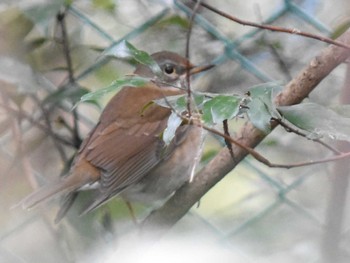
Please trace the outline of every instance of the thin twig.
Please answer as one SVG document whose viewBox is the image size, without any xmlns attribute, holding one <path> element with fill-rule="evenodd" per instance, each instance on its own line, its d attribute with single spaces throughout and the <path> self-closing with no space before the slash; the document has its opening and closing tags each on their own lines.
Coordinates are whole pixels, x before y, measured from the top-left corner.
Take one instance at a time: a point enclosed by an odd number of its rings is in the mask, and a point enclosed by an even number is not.
<svg viewBox="0 0 350 263">
<path fill-rule="evenodd" d="M 231 141 L 225 138 L 224 139 L 225 143 L 228 149 L 233 160 L 234 160 L 234 155 Z M 231 137 L 229 131 L 228 125 L 228 121 L 227 119 L 223 121 L 223 126 L 224 134 L 230 137 Z"/>
<path fill-rule="evenodd" d="M 63 51 L 67 65 L 69 82 L 72 86 L 74 88 L 76 87 L 76 83 L 74 75 L 73 65 L 71 56 L 69 43 L 68 38 L 67 29 L 65 21 L 65 17 L 67 9 L 66 8 L 63 12 L 59 12 L 57 16 L 57 20 L 60 26 L 62 35 L 62 39 Z M 73 120 L 73 135 L 74 145 L 78 148 L 80 145 L 82 140 L 81 139 L 79 135 L 79 118 L 76 107 L 72 110 Z"/>
<path fill-rule="evenodd" d="M 349 158 L 350 156 L 350 152 L 342 153 L 337 154 L 337 155 L 322 159 L 313 161 L 296 163 L 292 164 L 279 164 L 273 163 L 271 162 L 252 148 L 243 144 L 227 135 L 215 129 L 208 127 L 204 125 L 201 125 L 202 128 L 210 132 L 220 136 L 246 151 L 250 154 L 258 161 L 272 168 L 286 168 L 288 169 L 298 167 L 306 166 L 323 163 L 340 160 L 340 159 Z"/>
<path fill-rule="evenodd" d="M 190 40 L 191 35 L 193 26 L 193 23 L 196 13 L 197 12 L 200 5 L 201 0 L 199 0 L 194 7 L 190 18 L 189 24 L 189 28 L 187 32 L 186 43 L 186 55 L 185 55 L 187 59 L 186 72 L 186 82 L 188 98 L 187 101 L 187 107 L 188 115 L 190 118 L 192 113 L 191 106 L 191 101 L 192 95 L 191 97 L 192 90 L 191 92 L 190 75 L 190 68 L 191 66 L 189 60 Z"/>
<path fill-rule="evenodd" d="M 304 133 L 295 128 L 292 127 L 283 121 L 282 119 L 272 118 L 273 121 L 275 121 L 284 128 L 287 132 L 291 132 L 303 137 L 307 138 L 309 140 L 311 140 L 318 143 L 322 145 L 336 154 L 340 154 L 343 153 L 330 145 L 324 142 L 319 139 L 315 138 L 308 138 L 307 135 Z"/>
<path fill-rule="evenodd" d="M 59 25 L 60 25 L 62 36 L 62 41 L 63 51 L 67 65 L 69 82 L 72 83 L 74 83 L 75 82 L 71 56 L 70 51 L 70 46 L 69 46 L 67 30 L 65 20 L 66 10 L 62 11 L 64 12 L 59 12 L 57 15 L 57 20 Z"/>
<path fill-rule="evenodd" d="M 336 41 L 327 37 L 322 36 L 305 32 L 303 32 L 297 29 L 292 29 L 275 26 L 263 24 L 255 23 L 250 21 L 244 20 L 238 18 L 228 14 L 208 4 L 204 3 L 200 3 L 200 5 L 217 14 L 226 18 L 242 25 L 254 27 L 272 31 L 285 33 L 303 36 L 305 37 L 314 39 L 319 40 L 323 42 L 331 44 L 348 49 L 350 49 L 350 45 L 348 45 L 338 41 Z M 191 0 L 197 3 L 201 1 L 195 0 Z"/>
</svg>

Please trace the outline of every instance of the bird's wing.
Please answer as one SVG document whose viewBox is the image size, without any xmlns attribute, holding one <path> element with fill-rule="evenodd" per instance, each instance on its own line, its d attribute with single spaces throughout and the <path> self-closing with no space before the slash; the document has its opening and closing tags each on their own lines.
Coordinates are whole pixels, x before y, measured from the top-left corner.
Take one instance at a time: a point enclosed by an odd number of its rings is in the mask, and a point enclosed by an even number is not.
<svg viewBox="0 0 350 263">
<path fill-rule="evenodd" d="M 94 202 L 90 204 L 84 213 L 97 207 L 129 186 L 143 178 L 150 170 L 158 164 L 161 159 L 162 151 L 164 147 L 164 143 L 159 135 L 164 128 L 163 121 L 159 121 L 148 125 L 141 125 L 131 131 L 120 127 L 112 127 L 109 130 L 111 136 L 107 138 L 103 137 L 99 137 L 87 148 L 88 152 L 86 157 L 89 162 L 101 170 L 101 177 L 99 181 L 100 189 L 94 198 Z"/>
<path fill-rule="evenodd" d="M 163 97 L 163 92 L 151 87 L 149 88 L 130 88 L 120 91 L 118 95 L 110 102 L 101 117 L 101 121 L 92 133 L 87 140 L 86 144 L 82 147 L 81 154 L 87 161 L 97 168 L 101 170 L 100 187 L 100 194 L 87 210 L 91 210 L 118 193 L 127 187 L 143 178 L 152 168 L 158 164 L 162 157 L 162 153 L 165 146 L 161 136 L 162 133 L 166 127 L 171 110 L 154 104 L 146 106 L 150 101 L 159 98 Z M 147 99 L 143 99 L 144 91 L 151 95 Z M 132 105 L 125 105 L 125 101 L 130 101 L 131 96 Z"/>
<path fill-rule="evenodd" d="M 164 128 L 167 119 L 145 124 L 135 125 L 131 128 L 122 127 L 115 122 L 106 127 L 103 131 L 99 131 L 99 126 L 92 133 L 89 141 L 83 150 L 85 160 L 95 167 L 100 170 L 99 189 L 94 190 L 94 195 L 93 202 L 88 204 L 88 207 L 84 209 L 83 213 L 93 210 L 130 185 L 140 179 L 161 160 L 161 154 L 164 144 L 159 135 Z M 76 193 L 72 192 L 66 197 L 62 206 L 55 220 L 56 223 L 63 218 L 70 206 L 74 200 Z"/>
<path fill-rule="evenodd" d="M 101 170 L 101 176 L 100 183 L 102 192 L 112 193 L 121 190 L 140 179 L 161 160 L 161 154 L 164 144 L 160 136 L 166 125 L 166 119 L 150 123 L 136 124 L 132 127 L 122 127 L 115 123 L 110 125 L 87 147 L 86 158 L 90 163 Z"/>
</svg>

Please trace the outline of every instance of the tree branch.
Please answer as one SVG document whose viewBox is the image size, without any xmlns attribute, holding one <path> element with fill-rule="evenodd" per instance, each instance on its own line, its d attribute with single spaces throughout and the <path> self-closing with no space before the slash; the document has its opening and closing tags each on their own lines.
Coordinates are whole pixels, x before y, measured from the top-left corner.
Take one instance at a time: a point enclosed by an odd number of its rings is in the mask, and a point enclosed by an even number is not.
<svg viewBox="0 0 350 263">
<path fill-rule="evenodd" d="M 336 41 L 330 38 L 305 32 L 299 31 L 301 30 L 295 29 L 287 28 L 264 24 L 255 23 L 253 22 L 241 19 L 226 13 L 208 4 L 204 3 L 199 3 L 200 5 L 213 12 L 219 15 L 237 23 L 246 26 L 250 26 L 271 31 L 292 34 L 302 36 L 308 38 L 315 39 L 329 44 L 333 44 L 347 49 L 350 49 L 350 45 L 340 42 L 342 41 Z M 196 0 L 192 0 L 192 1 L 197 3 L 200 1 Z"/>
<path fill-rule="evenodd" d="M 187 213 L 190 208 L 210 189 L 235 167 L 241 161 L 246 157 L 247 152 L 243 149 L 234 145 L 232 149 L 235 157 L 234 162 L 227 148 L 223 148 L 214 159 L 209 162 L 196 176 L 192 182 L 184 185 L 160 208 L 152 212 L 143 222 L 143 229 L 147 230 L 151 228 L 153 237 L 160 235 L 170 228 Z M 276 98 L 276 105 L 291 105 L 299 103 L 336 67 L 347 59 L 350 55 L 350 51 L 338 46 L 331 45 L 320 52 L 318 56 L 314 57 L 308 65 L 291 81 L 286 85 L 284 89 Z M 251 123 L 247 122 L 237 134 L 234 139 L 242 144 L 253 148 L 257 145 L 267 136 L 254 127 Z M 350 44 L 350 31 L 347 31 L 337 40 L 347 45 Z"/>
</svg>

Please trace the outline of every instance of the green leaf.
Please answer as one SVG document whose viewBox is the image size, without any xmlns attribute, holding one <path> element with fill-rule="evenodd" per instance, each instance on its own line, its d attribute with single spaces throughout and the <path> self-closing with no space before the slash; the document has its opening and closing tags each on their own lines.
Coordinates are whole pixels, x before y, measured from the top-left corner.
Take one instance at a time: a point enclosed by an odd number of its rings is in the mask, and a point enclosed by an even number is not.
<svg viewBox="0 0 350 263">
<path fill-rule="evenodd" d="M 136 48 L 131 44 L 127 41 L 125 40 L 105 50 L 102 55 L 116 57 L 116 58 L 125 59 L 132 59 L 137 61 L 137 62 L 147 66 L 158 76 L 162 76 L 162 72 L 159 66 L 147 52 L 140 50 Z"/>
<path fill-rule="evenodd" d="M 128 77 L 121 79 L 116 80 L 112 82 L 112 84 L 107 87 L 97 90 L 98 91 L 88 93 L 81 97 L 79 103 L 81 102 L 92 101 L 96 100 L 100 98 L 106 94 L 116 90 L 124 86 L 128 86 L 137 87 L 145 85 L 149 80 L 148 78 L 144 78 L 135 76 L 130 76 L 132 77 Z"/>
<path fill-rule="evenodd" d="M 203 114 L 202 118 L 205 123 L 210 125 L 219 123 L 227 119 L 231 119 L 239 114 L 240 110 L 241 101 L 242 101 L 240 97 L 235 96 L 231 95 L 218 95 L 213 98 L 205 102 L 203 106 Z"/>
<path fill-rule="evenodd" d="M 272 117 L 277 118 L 279 117 L 279 114 L 275 107 L 274 103 L 274 99 L 277 94 L 282 90 L 282 86 L 275 83 L 264 83 L 266 84 L 258 85 L 253 87 L 249 89 L 250 97 L 250 101 L 247 105 L 249 109 L 247 112 L 249 118 L 255 127 L 264 132 L 267 133 L 271 131 L 270 121 Z"/>
<path fill-rule="evenodd" d="M 182 123 L 182 118 L 178 116 L 180 115 L 188 110 L 187 106 L 188 94 L 183 94 L 179 95 L 169 96 L 168 97 L 156 100 L 153 102 L 161 106 L 172 109 L 172 112 L 168 120 L 167 127 L 163 134 L 163 141 L 168 145 L 174 137 L 176 130 Z M 197 111 L 201 109 L 204 101 L 205 101 L 206 97 L 203 93 L 192 93 L 192 101 L 191 106 L 193 110 Z"/>
<path fill-rule="evenodd" d="M 187 103 L 188 95 L 186 94 L 183 94 L 179 95 L 169 96 L 169 97 L 156 100 L 154 102 L 163 107 L 170 108 L 174 110 L 179 114 L 183 113 L 183 112 L 187 111 Z M 192 92 L 192 98 L 194 102 L 194 106 L 193 103 L 191 104 L 194 110 L 196 109 L 201 110 L 202 108 L 203 103 L 207 100 L 207 96 L 203 93 L 196 92 L 196 93 Z"/>
<path fill-rule="evenodd" d="M 235 95 L 227 95 L 208 93 L 192 92 L 192 98 L 191 109 L 197 112 L 202 112 L 202 120 L 208 125 L 212 125 L 221 122 L 226 119 L 232 119 L 241 113 L 242 97 Z M 188 94 L 180 94 L 182 95 L 171 96 L 153 101 L 163 107 L 169 108 L 175 111 L 171 115 L 168 122 L 168 126 L 163 135 L 163 140 L 168 144 L 174 136 L 177 128 L 182 122 L 181 118 L 179 117 L 183 112 L 187 112 L 188 108 L 187 102 L 188 98 Z"/>
<path fill-rule="evenodd" d="M 341 140 L 345 140 L 350 141 L 350 117 L 345 117 L 330 109 L 315 103 L 303 103 L 297 105 L 278 107 L 278 109 L 283 116 L 287 120 L 294 125 L 299 128 L 310 133 L 309 137 L 312 138 L 328 137 L 332 139 Z"/>
<path fill-rule="evenodd" d="M 193 93 L 193 91 L 191 95 L 192 97 L 192 101 L 191 105 L 193 110 L 198 110 L 202 109 L 202 106 L 203 104 L 206 100 L 207 99 L 205 95 L 201 93 Z M 184 94 L 183 96 L 182 94 L 176 102 L 175 108 L 178 109 L 179 109 L 180 112 L 187 111 L 188 103 L 188 94 Z M 194 101 L 194 105 L 193 103 Z"/>
<path fill-rule="evenodd" d="M 192 110 L 202 113 L 202 118 L 204 122 L 208 125 L 212 125 L 221 122 L 226 119 L 231 119 L 235 117 L 241 113 L 242 97 L 237 95 L 229 95 L 209 93 L 192 92 L 192 101 L 191 106 Z M 161 106 L 173 109 L 179 114 L 187 111 L 188 104 L 187 106 L 188 94 L 180 94 L 182 95 L 171 96 L 157 100 L 154 102 Z"/>
<path fill-rule="evenodd" d="M 172 109 L 179 113 L 180 115 L 185 109 L 186 111 L 185 101 L 184 97 L 188 95 L 181 94 L 183 95 L 179 95 L 169 96 L 168 97 L 155 100 L 153 102 L 163 107 Z"/>
</svg>

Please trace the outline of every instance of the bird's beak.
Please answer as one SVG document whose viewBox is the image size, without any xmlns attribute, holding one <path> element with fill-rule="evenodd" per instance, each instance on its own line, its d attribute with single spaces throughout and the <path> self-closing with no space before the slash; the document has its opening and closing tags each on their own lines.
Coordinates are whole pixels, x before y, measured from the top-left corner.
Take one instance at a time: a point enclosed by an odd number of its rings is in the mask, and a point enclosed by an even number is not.
<svg viewBox="0 0 350 263">
<path fill-rule="evenodd" d="M 216 65 L 211 64 L 209 65 L 197 66 L 191 67 L 190 71 L 189 72 L 190 75 L 192 75 L 208 70 L 214 67 Z"/>
</svg>

